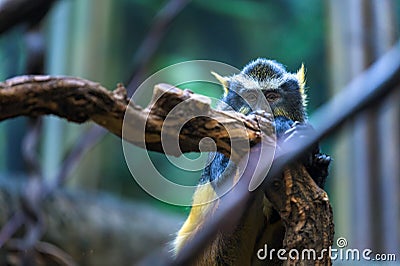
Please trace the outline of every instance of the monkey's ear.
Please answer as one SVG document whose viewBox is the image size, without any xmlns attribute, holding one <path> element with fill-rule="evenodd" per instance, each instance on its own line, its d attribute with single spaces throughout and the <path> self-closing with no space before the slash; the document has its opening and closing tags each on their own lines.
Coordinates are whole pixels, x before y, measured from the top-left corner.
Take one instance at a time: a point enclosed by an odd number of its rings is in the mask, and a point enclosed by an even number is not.
<svg viewBox="0 0 400 266">
<path fill-rule="evenodd" d="M 307 105 L 307 97 L 305 89 L 306 78 L 305 77 L 305 68 L 303 63 L 300 68 L 297 72 L 296 76 L 298 80 L 300 89 L 299 90 L 302 97 L 303 106 L 306 107 Z"/>
<path fill-rule="evenodd" d="M 226 77 L 224 77 L 215 72 L 211 71 L 211 73 L 222 85 L 224 89 L 224 95 L 227 95 L 229 90 L 229 79 Z"/>
<path fill-rule="evenodd" d="M 305 93 L 304 89 L 305 89 L 306 78 L 305 77 L 305 68 L 303 62 L 300 68 L 297 72 L 296 76 L 298 80 L 300 88 L 301 95 Z"/>
</svg>

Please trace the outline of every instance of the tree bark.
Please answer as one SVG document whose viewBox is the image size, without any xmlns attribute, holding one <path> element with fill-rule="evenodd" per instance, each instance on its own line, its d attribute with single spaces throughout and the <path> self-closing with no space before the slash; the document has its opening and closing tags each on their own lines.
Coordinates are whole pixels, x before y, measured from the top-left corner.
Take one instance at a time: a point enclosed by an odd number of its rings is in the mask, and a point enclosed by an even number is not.
<svg viewBox="0 0 400 266">
<path fill-rule="evenodd" d="M 329 249 L 333 244 L 334 232 L 333 214 L 327 193 L 317 186 L 303 165 L 295 163 L 285 169 L 283 173 L 283 177 L 275 177 L 270 182 L 274 186 L 270 186 L 267 190 L 267 195 L 273 206 L 278 212 L 284 223 L 286 230 L 283 242 L 283 247 L 286 251 L 285 257 L 288 259 L 283 261 L 283 265 L 332 265 Z"/>
<path fill-rule="evenodd" d="M 67 77 L 33 76 L 21 76 L 0 83 L 0 121 L 19 116 L 36 116 L 52 114 L 64 118 L 72 122 L 81 123 L 91 120 L 119 137 L 124 137 L 127 141 L 150 150 L 178 156 L 182 153 L 175 149 L 165 150 L 161 144 L 161 131 L 166 138 L 173 138 L 179 134 L 180 148 L 182 152 L 199 152 L 199 140 L 205 137 L 210 137 L 215 141 L 218 151 L 228 156 L 231 154 L 231 142 L 237 143 L 235 155 L 246 149 L 248 145 L 240 145 L 240 143 L 252 145 L 261 141 L 261 131 L 256 121 L 235 112 L 224 112 L 211 109 L 209 99 L 203 96 L 196 95 L 187 90 L 183 91 L 168 84 L 160 84 L 155 86 L 152 102 L 144 109 L 128 101 L 125 88 L 120 84 L 112 93 L 97 83 L 79 78 Z M 167 116 L 173 108 L 180 105 L 179 110 L 166 121 Z M 203 145 L 203 151 L 213 151 L 213 145 Z M 142 139 L 144 132 L 145 128 L 146 144 Z M 270 131 L 274 133 L 272 123 L 269 126 Z M 183 126 L 180 132 L 176 130 Z M 196 114 L 197 118 L 191 119 Z M 129 117 L 124 121 L 124 116 Z"/>
</svg>

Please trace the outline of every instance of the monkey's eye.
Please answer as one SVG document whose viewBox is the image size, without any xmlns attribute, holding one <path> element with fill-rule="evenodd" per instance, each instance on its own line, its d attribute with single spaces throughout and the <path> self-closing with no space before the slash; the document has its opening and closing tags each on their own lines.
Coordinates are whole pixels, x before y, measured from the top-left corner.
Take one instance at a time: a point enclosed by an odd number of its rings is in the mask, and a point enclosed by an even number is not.
<svg viewBox="0 0 400 266">
<path fill-rule="evenodd" d="M 280 94 L 276 92 L 267 92 L 266 91 L 265 96 L 268 102 L 274 102 L 278 100 L 279 98 L 280 100 Z"/>
</svg>

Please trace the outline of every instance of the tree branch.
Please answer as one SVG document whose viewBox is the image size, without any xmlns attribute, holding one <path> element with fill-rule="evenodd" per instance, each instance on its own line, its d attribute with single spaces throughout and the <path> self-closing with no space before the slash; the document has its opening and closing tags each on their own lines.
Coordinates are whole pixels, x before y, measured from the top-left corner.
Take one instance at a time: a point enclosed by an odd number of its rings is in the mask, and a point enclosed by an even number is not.
<svg viewBox="0 0 400 266">
<path fill-rule="evenodd" d="M 0 84 L 0 96 L 1 110 L 0 121 L 19 116 L 29 116 L 33 117 L 42 115 L 53 114 L 73 122 L 82 123 L 91 119 L 97 121 L 101 124 L 107 124 L 110 131 L 116 134 L 120 134 L 121 123 L 115 123 L 122 118 L 125 110 L 127 101 L 123 94 L 123 90 L 117 90 L 113 93 L 109 92 L 98 84 L 90 81 L 77 78 L 61 78 L 46 76 L 20 76 L 6 81 Z"/>
<path fill-rule="evenodd" d="M 304 249 L 315 251 L 315 255 L 316 260 L 312 257 L 289 259 L 283 265 L 331 265 L 332 263 L 327 249 L 333 245 L 334 229 L 333 214 L 327 193 L 317 186 L 303 166 L 296 164 L 284 170 L 282 191 L 278 190 L 269 194 L 272 203 L 277 210 L 285 225 L 286 231 L 283 246 L 288 253 L 292 250 L 296 250 L 301 254 Z"/>
<path fill-rule="evenodd" d="M 117 136 L 122 137 L 122 130 L 124 126 L 124 138 L 128 141 L 152 151 L 162 152 L 176 156 L 181 155 L 177 149 L 165 150 L 161 144 L 161 131 L 167 137 L 173 138 L 179 134 L 180 147 L 182 152 L 199 152 L 199 143 L 202 138 L 209 137 L 215 141 L 218 151 L 227 155 L 231 155 L 231 142 L 256 144 L 261 140 L 261 131 L 256 121 L 234 112 L 224 112 L 211 109 L 209 98 L 193 94 L 188 91 L 183 91 L 168 84 L 160 84 L 155 87 L 153 101 L 144 109 L 132 103 L 128 104 L 125 88 L 120 84 L 114 92 L 109 91 L 97 83 L 79 78 L 67 77 L 35 76 L 21 76 L 0 83 L 0 121 L 19 116 L 36 116 L 52 114 L 77 123 L 82 123 L 90 120 L 102 126 Z M 179 105 L 185 113 L 179 112 L 171 119 L 166 120 L 170 110 Z M 211 151 L 213 146 L 204 144 L 203 151 Z M 143 134 L 141 128 L 145 129 L 146 144 L 142 140 Z M 247 145 L 235 145 L 241 148 L 234 153 L 238 153 Z M 176 130 L 176 125 L 184 125 L 180 132 Z M 123 126 L 125 114 L 128 118 Z M 191 120 L 194 114 L 198 116 Z M 271 132 L 273 132 L 271 123 Z"/>
</svg>

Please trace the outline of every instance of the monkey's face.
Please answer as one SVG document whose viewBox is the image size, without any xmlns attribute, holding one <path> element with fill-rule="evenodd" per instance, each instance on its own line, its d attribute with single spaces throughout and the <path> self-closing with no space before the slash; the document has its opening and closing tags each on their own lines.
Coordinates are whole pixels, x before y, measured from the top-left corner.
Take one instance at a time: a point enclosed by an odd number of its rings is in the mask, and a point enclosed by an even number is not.
<svg viewBox="0 0 400 266">
<path fill-rule="evenodd" d="M 305 113 L 304 106 L 303 102 L 304 98 L 301 92 L 299 83 L 294 76 L 290 76 L 285 80 L 283 81 L 275 88 L 270 89 L 268 84 L 263 84 L 262 89 L 263 94 L 268 102 L 272 110 L 275 117 L 279 116 L 283 116 L 288 118 L 294 121 L 304 121 L 305 117 Z"/>
<path fill-rule="evenodd" d="M 242 113 L 246 115 L 256 110 L 262 110 L 269 111 L 269 105 L 258 82 L 254 81 L 251 79 L 247 79 L 242 76 L 238 75 L 231 78 L 229 82 L 229 87 L 223 99 L 223 101 L 236 111 Z"/>
<path fill-rule="evenodd" d="M 301 93 L 299 83 L 294 75 L 289 74 L 283 78 L 260 81 L 255 80 L 251 77 L 241 74 L 230 77 L 228 90 L 223 100 L 236 111 L 240 112 L 246 115 L 255 110 L 268 110 L 270 108 L 275 116 L 283 116 L 291 119 L 294 121 L 303 121 L 305 111 L 303 105 L 303 97 Z"/>
<path fill-rule="evenodd" d="M 292 120 L 303 122 L 306 117 L 305 107 L 306 105 L 306 96 L 304 91 L 305 81 L 305 72 L 303 64 L 296 74 L 287 72 L 283 65 L 275 61 L 262 58 L 259 58 L 247 64 L 239 74 L 228 77 L 223 77 L 214 72 L 212 73 L 221 83 L 225 90 L 223 101 L 236 111 L 240 112 L 246 115 L 255 110 L 263 110 L 268 111 L 270 108 L 275 116 L 283 116 Z M 230 109 L 226 107 L 222 109 Z"/>
</svg>

